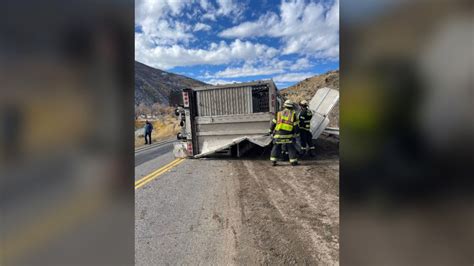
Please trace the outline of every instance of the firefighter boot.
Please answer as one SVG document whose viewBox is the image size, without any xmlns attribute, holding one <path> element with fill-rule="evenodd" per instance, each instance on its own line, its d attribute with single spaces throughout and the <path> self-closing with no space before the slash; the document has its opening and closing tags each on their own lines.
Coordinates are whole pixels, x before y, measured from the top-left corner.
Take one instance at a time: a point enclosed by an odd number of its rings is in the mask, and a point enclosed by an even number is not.
<svg viewBox="0 0 474 266">
<path fill-rule="evenodd" d="M 299 154 L 301 157 L 305 157 L 305 156 L 307 152 L 307 151 L 306 147 L 301 147 L 301 152 L 300 150 Z"/>
<path fill-rule="evenodd" d="M 294 166 L 298 165 L 298 160 L 296 159 L 290 159 L 290 163 L 293 167 Z"/>
<path fill-rule="evenodd" d="M 276 166 L 277 164 L 277 162 L 276 161 L 272 161 L 272 166 Z"/>
</svg>

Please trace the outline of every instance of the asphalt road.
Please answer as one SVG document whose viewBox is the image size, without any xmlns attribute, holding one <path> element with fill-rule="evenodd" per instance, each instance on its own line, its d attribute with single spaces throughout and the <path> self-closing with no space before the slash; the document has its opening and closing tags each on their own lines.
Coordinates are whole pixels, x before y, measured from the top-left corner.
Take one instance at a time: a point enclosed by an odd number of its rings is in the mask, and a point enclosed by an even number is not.
<svg viewBox="0 0 474 266">
<path fill-rule="evenodd" d="M 169 155 L 172 153 L 173 147 L 173 142 L 175 142 L 171 140 L 167 140 L 162 142 L 153 144 L 149 146 L 141 147 L 135 152 L 135 167 L 139 166 L 144 163 L 153 160 L 157 158 L 161 158 L 163 156 Z"/>
<path fill-rule="evenodd" d="M 140 185 L 135 187 L 135 265 L 175 265 L 202 264 L 206 265 L 305 264 L 338 265 L 338 165 L 339 161 L 336 144 L 330 144 L 328 150 L 316 160 L 301 161 L 301 166 L 291 167 L 286 162 L 275 168 L 271 167 L 267 157 L 240 159 L 225 158 L 219 159 L 175 159 L 171 152 L 173 144 L 163 144 L 136 154 L 135 180 Z"/>
<path fill-rule="evenodd" d="M 238 206 L 230 206 L 237 203 L 236 197 L 235 180 L 226 178 L 222 171 L 229 167 L 229 162 L 221 160 L 183 160 L 177 165 L 164 172 L 143 186 L 136 189 L 135 215 L 136 219 L 135 229 L 136 245 L 136 265 L 188 264 L 202 264 L 225 265 L 232 264 L 236 251 L 234 242 L 239 219 Z M 135 179 L 139 180 L 175 160 L 172 154 L 172 142 L 136 154 Z M 236 225 L 231 228 L 229 224 Z"/>
</svg>

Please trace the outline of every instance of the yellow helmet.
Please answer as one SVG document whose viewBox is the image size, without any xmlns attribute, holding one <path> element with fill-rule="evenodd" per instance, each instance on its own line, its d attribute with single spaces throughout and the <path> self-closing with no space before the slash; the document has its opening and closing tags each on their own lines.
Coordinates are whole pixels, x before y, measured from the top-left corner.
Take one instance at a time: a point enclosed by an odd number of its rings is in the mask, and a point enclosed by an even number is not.
<svg viewBox="0 0 474 266">
<path fill-rule="evenodd" d="M 293 102 L 290 100 L 286 100 L 284 103 L 284 107 L 291 108 L 293 108 Z"/>
</svg>

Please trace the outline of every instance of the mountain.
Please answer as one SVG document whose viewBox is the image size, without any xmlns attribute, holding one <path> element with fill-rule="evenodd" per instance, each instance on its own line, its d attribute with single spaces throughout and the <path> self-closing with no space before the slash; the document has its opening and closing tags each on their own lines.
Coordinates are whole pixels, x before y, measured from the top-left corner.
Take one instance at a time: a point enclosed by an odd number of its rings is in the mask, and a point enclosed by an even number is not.
<svg viewBox="0 0 474 266">
<path fill-rule="evenodd" d="M 135 105 L 137 106 L 143 103 L 149 106 L 157 102 L 161 104 L 168 105 L 176 104 L 176 99 L 180 97 L 181 90 L 185 88 L 207 85 L 206 83 L 184 76 L 156 69 L 136 61 L 135 62 Z"/>
<path fill-rule="evenodd" d="M 281 90 L 280 92 L 284 97 L 293 101 L 298 102 L 304 99 L 309 102 L 319 88 L 328 87 L 334 89 L 339 90 L 339 70 L 334 70 L 321 75 L 317 75 L 306 79 L 290 87 Z M 339 102 L 329 115 L 330 122 L 329 126 L 334 127 L 338 127 L 339 123 Z"/>
</svg>

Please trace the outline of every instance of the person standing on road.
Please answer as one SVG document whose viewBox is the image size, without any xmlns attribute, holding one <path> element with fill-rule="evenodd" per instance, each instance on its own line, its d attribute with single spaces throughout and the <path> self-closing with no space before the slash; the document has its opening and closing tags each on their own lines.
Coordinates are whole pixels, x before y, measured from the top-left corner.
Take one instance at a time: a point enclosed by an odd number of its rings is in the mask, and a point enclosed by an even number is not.
<svg viewBox="0 0 474 266">
<path fill-rule="evenodd" d="M 312 113 L 310 109 L 308 107 L 308 103 L 306 100 L 302 100 L 300 103 L 301 110 L 299 114 L 299 128 L 301 129 L 300 134 L 301 132 L 300 138 L 301 136 L 301 147 L 304 154 L 308 154 L 312 156 L 315 156 L 315 147 L 313 143 L 311 130 L 310 129 L 310 122 L 312 118 Z"/>
<path fill-rule="evenodd" d="M 289 155 L 289 160 L 292 165 L 298 165 L 297 152 L 295 146 L 295 139 L 299 131 L 298 127 L 299 123 L 293 104 L 289 99 L 284 102 L 284 109 L 277 113 L 276 119 L 274 118 L 271 122 L 269 133 L 272 134 L 273 132 L 273 145 L 270 159 L 274 167 L 277 163 L 277 157 L 281 154 L 282 146 L 285 145 Z"/>
<path fill-rule="evenodd" d="M 153 127 L 151 123 L 147 120 L 146 119 L 145 128 L 145 145 L 147 144 L 151 144 L 152 141 L 151 136 L 153 129 Z"/>
</svg>

